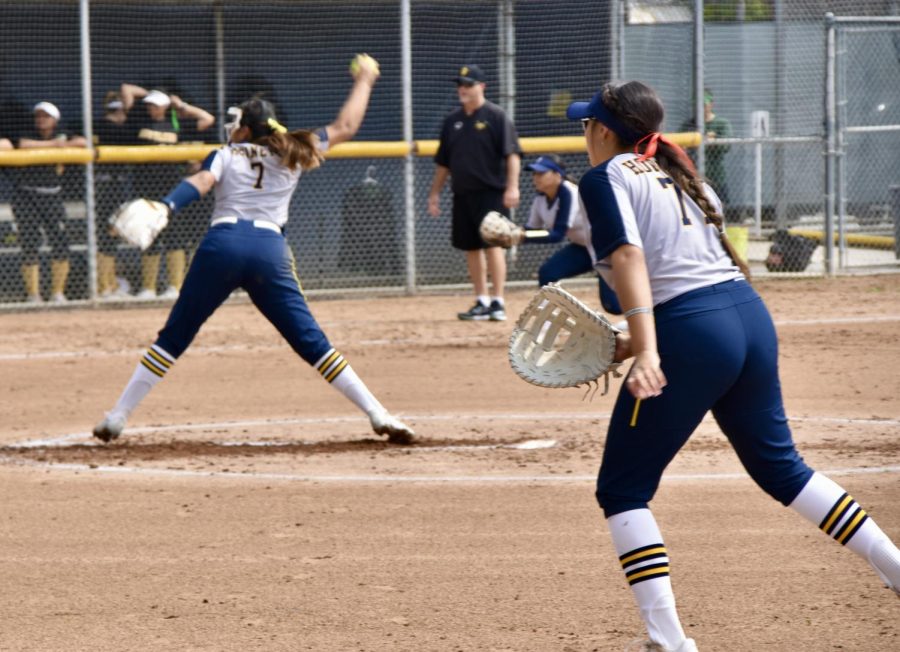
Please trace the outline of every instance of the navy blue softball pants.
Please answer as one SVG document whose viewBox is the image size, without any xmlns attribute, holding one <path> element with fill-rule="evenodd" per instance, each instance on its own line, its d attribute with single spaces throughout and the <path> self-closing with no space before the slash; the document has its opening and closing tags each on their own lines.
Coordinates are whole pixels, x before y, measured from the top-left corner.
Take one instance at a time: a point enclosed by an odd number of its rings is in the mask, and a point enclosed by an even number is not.
<svg viewBox="0 0 900 652">
<path fill-rule="evenodd" d="M 155 343 L 176 358 L 185 351 L 203 324 L 236 288 L 243 288 L 257 307 L 305 361 L 312 364 L 328 352 L 331 345 L 312 315 L 301 291 L 294 259 L 286 240 L 280 232 L 254 226 L 252 222 L 239 220 L 237 224 L 220 224 L 209 229 L 195 254 L 176 302 L 164 327 Z"/>
<path fill-rule="evenodd" d="M 583 246 L 573 243 L 569 243 L 548 258 L 541 266 L 539 270 L 539 282 L 541 286 L 564 279 L 575 277 L 593 270 L 593 264 L 587 249 Z M 622 314 L 622 310 L 615 292 L 598 276 L 600 302 L 605 311 L 612 314 Z"/>
<path fill-rule="evenodd" d="M 646 508 L 656 491 L 663 471 L 710 410 L 753 480 L 773 498 L 788 506 L 814 474 L 796 451 L 784 411 L 777 366 L 778 347 L 775 327 L 763 302 L 749 283 L 742 280 L 725 282 L 695 290 L 657 306 L 654 311 L 661 365 L 668 382 L 659 397 L 637 401 L 622 384 L 612 416 L 597 484 L 597 499 L 607 517 L 633 509 Z"/>
</svg>

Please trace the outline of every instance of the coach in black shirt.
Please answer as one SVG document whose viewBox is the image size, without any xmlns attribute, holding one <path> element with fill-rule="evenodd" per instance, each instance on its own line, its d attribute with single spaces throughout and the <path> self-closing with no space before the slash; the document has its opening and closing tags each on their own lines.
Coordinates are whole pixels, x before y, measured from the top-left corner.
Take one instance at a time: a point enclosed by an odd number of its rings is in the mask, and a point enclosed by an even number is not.
<svg viewBox="0 0 900 652">
<path fill-rule="evenodd" d="M 463 65 L 455 78 L 461 107 L 445 117 L 435 159 L 436 167 L 428 203 L 429 213 L 436 218 L 440 215 L 439 199 L 442 189 L 449 175 L 453 193 L 452 246 L 465 251 L 469 274 L 474 286 L 476 301 L 472 308 L 458 315 L 459 319 L 482 321 L 488 320 L 501 321 L 506 319 L 503 294 L 506 277 L 505 251 L 497 247 L 487 247 L 479 235 L 479 226 L 486 212 L 496 211 L 506 214 L 519 203 L 520 150 L 515 127 L 500 107 L 485 99 L 485 79 L 483 71 L 477 65 Z M 487 295 L 487 275 L 491 278 L 493 294 Z"/>
</svg>

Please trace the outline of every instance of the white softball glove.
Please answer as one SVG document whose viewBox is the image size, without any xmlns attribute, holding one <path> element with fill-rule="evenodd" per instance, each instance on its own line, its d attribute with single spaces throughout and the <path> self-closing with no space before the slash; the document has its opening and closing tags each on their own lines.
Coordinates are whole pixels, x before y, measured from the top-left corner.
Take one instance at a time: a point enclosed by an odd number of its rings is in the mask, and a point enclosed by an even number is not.
<svg viewBox="0 0 900 652">
<path fill-rule="evenodd" d="M 122 204 L 110 218 L 110 222 L 115 233 L 126 241 L 145 251 L 168 224 L 170 209 L 162 202 L 139 198 Z"/>
<path fill-rule="evenodd" d="M 513 370 L 527 382 L 543 387 L 554 388 L 575 387 L 596 382 L 603 376 L 605 383 L 603 394 L 608 393 L 610 373 L 619 378 L 618 364 L 613 361 L 616 347 L 616 335 L 621 332 L 601 314 L 593 310 L 559 286 L 553 283 L 543 286 L 519 317 L 509 341 L 508 357 Z"/>
</svg>

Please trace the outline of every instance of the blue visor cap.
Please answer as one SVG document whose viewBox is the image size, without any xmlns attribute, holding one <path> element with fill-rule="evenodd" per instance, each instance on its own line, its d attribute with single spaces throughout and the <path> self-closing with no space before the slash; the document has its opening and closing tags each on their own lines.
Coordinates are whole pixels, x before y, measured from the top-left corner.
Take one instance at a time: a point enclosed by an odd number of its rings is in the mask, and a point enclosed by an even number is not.
<svg viewBox="0 0 900 652">
<path fill-rule="evenodd" d="M 620 121 L 602 102 L 602 93 L 598 92 L 589 102 L 574 102 L 569 105 L 566 114 L 568 119 L 575 120 L 593 119 L 600 122 L 610 129 L 626 144 L 632 144 L 637 142 L 645 135 L 629 127 Z"/>
<path fill-rule="evenodd" d="M 542 173 L 552 171 L 559 173 L 560 175 L 565 176 L 566 174 L 565 168 L 559 165 L 547 156 L 541 156 L 532 163 L 525 166 L 525 170 L 535 172 Z"/>
</svg>

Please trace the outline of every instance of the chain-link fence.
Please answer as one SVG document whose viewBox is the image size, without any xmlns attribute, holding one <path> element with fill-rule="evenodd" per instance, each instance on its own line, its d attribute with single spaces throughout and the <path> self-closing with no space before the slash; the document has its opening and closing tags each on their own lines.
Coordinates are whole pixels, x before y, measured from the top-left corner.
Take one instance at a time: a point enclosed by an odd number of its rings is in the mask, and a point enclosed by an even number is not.
<svg viewBox="0 0 900 652">
<path fill-rule="evenodd" d="M 158 0 L 140 3 L 127 0 L 0 0 L 0 18 L 9 36 L 0 42 L 0 133 L 21 151 L 0 152 L 0 304 L 17 306 L 28 300 L 173 296 L 209 219 L 209 198 L 180 214 L 149 252 L 142 253 L 107 234 L 108 216 L 122 200 L 137 196 L 160 197 L 197 163 L 130 160 L 111 164 L 57 145 L 132 146 L 222 142 L 226 107 L 256 94 L 273 101 L 283 122 L 293 127 L 318 127 L 332 121 L 350 85 L 346 64 L 355 52 L 366 51 L 382 61 L 382 74 L 357 140 L 403 144 L 402 148 L 372 146 L 364 157 L 336 157 L 303 179 L 292 202 L 286 234 L 296 254 L 305 289 L 393 288 L 410 290 L 468 283 L 464 255 L 450 246 L 449 193 L 444 194 L 441 219 L 427 216 L 427 194 L 434 168 L 427 143 L 408 159 L 398 154 L 437 137 L 443 117 L 459 104 L 452 79 L 461 63 L 480 63 L 487 75 L 487 97 L 505 108 L 528 143 L 526 162 L 542 150 L 560 152 L 577 178 L 589 165 L 564 109 L 571 100 L 587 98 L 608 78 L 639 78 L 656 87 L 667 106 L 666 131 L 694 130 L 701 118 L 705 139 L 696 155 L 712 183 L 728 202 L 728 222 L 749 236 L 746 250 L 755 272 L 839 272 L 850 268 L 896 269 L 893 202 L 900 205 L 900 191 L 894 193 L 900 96 L 895 23 L 837 23 L 833 67 L 829 68 L 825 13 L 886 16 L 895 10 L 889 2 L 626 0 L 562 0 L 552 3 L 499 0 L 444 1 Z M 512 282 L 535 283 L 537 269 L 555 245 L 521 246 L 509 273 Z M 838 247 L 815 246 L 804 263 L 774 263 L 770 250 L 807 246 L 774 234 L 791 229 L 826 246 L 831 227 Z M 835 75 L 834 130 L 828 131 L 826 92 L 829 69 Z M 522 173 L 521 214 L 535 197 L 529 173 Z M 170 106 L 156 106 L 145 93 L 157 89 L 176 99 Z M 56 131 L 38 131 L 47 109 L 60 115 Z M 29 165 L 24 147 L 54 146 Z"/>
</svg>

